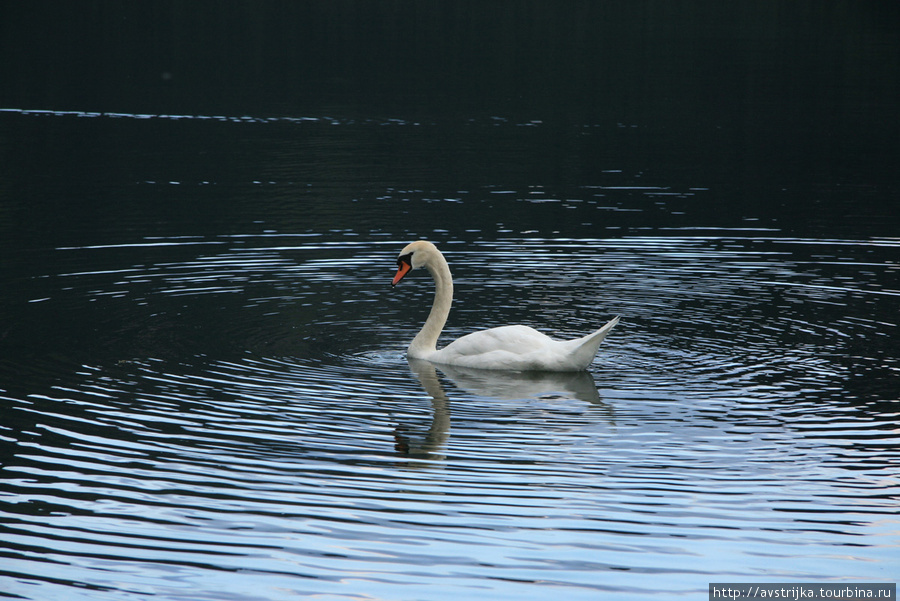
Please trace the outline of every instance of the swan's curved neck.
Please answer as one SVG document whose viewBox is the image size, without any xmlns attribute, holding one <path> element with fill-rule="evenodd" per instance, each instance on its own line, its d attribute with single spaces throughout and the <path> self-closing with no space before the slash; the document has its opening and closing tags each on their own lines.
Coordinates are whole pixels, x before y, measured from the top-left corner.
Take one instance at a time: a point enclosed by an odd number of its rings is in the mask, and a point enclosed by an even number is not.
<svg viewBox="0 0 900 601">
<path fill-rule="evenodd" d="M 429 262 L 426 267 L 434 279 L 436 288 L 433 306 L 425 323 L 408 348 L 408 356 L 415 358 L 424 358 L 437 350 L 436 345 L 439 337 L 448 317 L 453 297 L 453 287 L 452 278 L 448 264 L 442 255 L 438 253 L 433 261 Z"/>
</svg>

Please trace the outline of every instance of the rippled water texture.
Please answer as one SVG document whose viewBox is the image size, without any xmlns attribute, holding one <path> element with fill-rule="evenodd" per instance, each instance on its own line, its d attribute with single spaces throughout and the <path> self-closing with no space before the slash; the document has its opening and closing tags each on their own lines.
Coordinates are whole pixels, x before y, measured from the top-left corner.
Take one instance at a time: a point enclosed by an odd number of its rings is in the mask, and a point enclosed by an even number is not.
<svg viewBox="0 0 900 601">
<path fill-rule="evenodd" d="M 493 118 L 434 123 L 399 119 L 198 117 L 4 110 L 0 122 L 6 130 L 47 136 L 46 163 L 20 157 L 18 178 L 5 185 L 2 305 L 9 316 L 0 327 L 0 530 L 0 592 L 29 599 L 285 599 L 314 594 L 337 599 L 701 598 L 711 581 L 895 581 L 898 573 L 898 328 L 900 240 L 888 204 L 858 202 L 877 191 L 852 185 L 819 206 L 816 183 L 747 193 L 691 171 L 646 169 L 635 156 L 602 156 L 593 174 L 555 179 L 546 155 L 532 156 L 552 138 L 590 145 L 644 135 L 625 126 L 584 124 L 561 134 L 542 121 Z M 454 272 L 457 296 L 444 340 L 483 327 L 522 322 L 561 338 L 587 332 L 617 314 L 622 318 L 587 373 L 562 375 L 482 373 L 407 363 L 403 350 L 426 317 L 433 283 L 418 271 L 392 291 L 389 283 L 400 248 L 420 236 L 443 248 Z M 95 146 L 76 163 L 52 141 L 88 136 Z"/>
</svg>

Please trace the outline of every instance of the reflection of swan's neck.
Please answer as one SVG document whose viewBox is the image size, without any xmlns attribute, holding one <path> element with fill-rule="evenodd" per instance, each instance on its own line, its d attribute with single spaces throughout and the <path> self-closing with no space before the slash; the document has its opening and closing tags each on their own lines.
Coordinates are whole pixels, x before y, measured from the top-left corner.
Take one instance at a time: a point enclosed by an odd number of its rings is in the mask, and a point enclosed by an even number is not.
<svg viewBox="0 0 900 601">
<path fill-rule="evenodd" d="M 435 352 L 437 341 L 449 314 L 453 293 L 452 277 L 447 262 L 441 254 L 437 253 L 426 266 L 434 279 L 436 287 L 433 305 L 428 317 L 421 330 L 413 340 L 408 348 L 408 356 L 414 358 L 424 358 L 431 353 Z"/>
</svg>

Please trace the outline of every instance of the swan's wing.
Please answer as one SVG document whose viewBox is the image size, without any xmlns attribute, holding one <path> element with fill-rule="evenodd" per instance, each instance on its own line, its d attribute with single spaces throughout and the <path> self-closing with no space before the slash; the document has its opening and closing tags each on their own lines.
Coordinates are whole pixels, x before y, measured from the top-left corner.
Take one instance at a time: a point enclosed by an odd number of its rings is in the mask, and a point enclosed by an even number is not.
<svg viewBox="0 0 900 601">
<path fill-rule="evenodd" d="M 474 332 L 464 336 L 450 343 L 440 352 L 461 357 L 465 356 L 480 355 L 491 352 L 500 351 L 516 354 L 526 354 L 546 347 L 550 343 L 554 343 L 551 338 L 527 326 L 519 325 L 512 325 Z"/>
<path fill-rule="evenodd" d="M 519 370 L 578 371 L 586 369 L 593 359 L 601 342 L 618 321 L 616 317 L 598 330 L 582 338 L 566 341 L 556 341 L 530 327 L 518 325 L 501 327 L 477 332 L 461 337 L 444 348 L 433 353 L 428 359 L 437 363 L 482 369 Z"/>
<path fill-rule="evenodd" d="M 550 347 L 558 344 L 549 337 L 527 326 L 515 325 L 480 331 L 461 337 L 430 356 L 429 360 L 439 363 L 483 369 L 501 369 L 514 370 L 545 369 L 547 352 Z"/>
</svg>

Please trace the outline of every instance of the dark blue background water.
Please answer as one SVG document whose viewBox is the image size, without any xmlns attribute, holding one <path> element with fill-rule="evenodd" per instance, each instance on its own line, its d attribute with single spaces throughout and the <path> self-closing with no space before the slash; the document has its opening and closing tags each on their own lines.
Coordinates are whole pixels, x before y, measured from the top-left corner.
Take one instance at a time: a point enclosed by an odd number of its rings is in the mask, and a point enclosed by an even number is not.
<svg viewBox="0 0 900 601">
<path fill-rule="evenodd" d="M 31 599 L 199 599 L 281 599 L 304 593 L 336 598 L 594 598 L 703 597 L 708 581 L 893 581 L 897 580 L 898 366 L 900 139 L 900 15 L 893 3 L 694 4 L 337 2 L 307 3 L 6 3 L 0 16 L 0 593 Z M 398 250 L 420 236 L 439 243 L 454 270 L 457 294 L 445 339 L 483 327 L 522 322 L 557 336 L 575 336 L 619 314 L 623 319 L 583 378 L 460 373 L 407 365 L 402 352 L 427 314 L 431 282 L 418 274 L 392 292 L 388 284 Z"/>
</svg>

